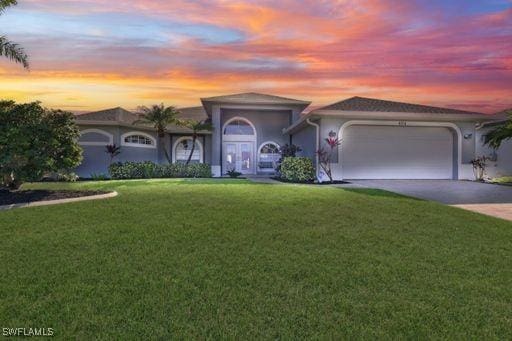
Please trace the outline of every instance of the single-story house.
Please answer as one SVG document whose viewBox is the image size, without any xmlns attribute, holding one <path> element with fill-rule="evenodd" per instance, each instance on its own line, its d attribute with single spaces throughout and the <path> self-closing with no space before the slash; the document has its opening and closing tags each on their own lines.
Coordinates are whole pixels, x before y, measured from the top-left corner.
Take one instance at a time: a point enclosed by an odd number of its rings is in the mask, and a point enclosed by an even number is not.
<svg viewBox="0 0 512 341">
<path fill-rule="evenodd" d="M 311 103 L 306 101 L 256 93 L 243 93 L 201 99 L 201 106 L 180 109 L 183 119 L 210 120 L 214 130 L 201 132 L 197 140 L 192 162 L 206 163 L 211 165 L 214 176 L 222 176 L 232 168 L 244 174 L 271 174 L 279 157 L 278 149 L 285 144 L 296 144 L 302 149 L 299 155 L 309 157 L 317 164 L 316 152 L 330 133 L 335 134 L 342 142 L 335 152 L 333 159 L 333 174 L 336 179 L 473 179 L 471 160 L 477 156 L 484 155 L 493 157 L 492 174 L 512 174 L 511 143 L 507 143 L 496 152 L 483 145 L 484 134 L 497 122 L 504 119 L 502 115 L 490 115 L 460 110 L 358 97 L 354 97 L 304 113 Z M 135 114 L 120 107 L 76 116 L 76 121 L 81 131 L 80 143 L 84 150 L 84 161 L 76 172 L 82 177 L 108 172 L 109 158 L 105 151 L 105 144 L 115 144 L 121 146 L 121 153 L 114 161 L 151 161 L 158 163 L 167 163 L 161 144 L 169 151 L 173 162 L 185 162 L 189 154 L 192 140 L 190 130 L 180 126 L 168 126 L 168 132 L 162 140 L 158 139 L 154 127 L 135 123 L 139 117 Z M 321 177 L 321 172 L 317 166 L 317 171 Z"/>
</svg>

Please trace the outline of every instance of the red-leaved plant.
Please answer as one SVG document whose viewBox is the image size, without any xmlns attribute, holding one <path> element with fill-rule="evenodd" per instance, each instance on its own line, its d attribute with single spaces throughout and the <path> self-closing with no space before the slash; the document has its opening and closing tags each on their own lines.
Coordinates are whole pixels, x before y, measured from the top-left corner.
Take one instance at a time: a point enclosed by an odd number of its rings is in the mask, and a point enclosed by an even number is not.
<svg viewBox="0 0 512 341">
<path fill-rule="evenodd" d="M 319 162 L 320 166 L 328 177 L 331 183 L 333 182 L 331 164 L 332 157 L 336 148 L 341 144 L 341 140 L 338 139 L 335 132 L 331 131 L 328 138 L 325 139 L 326 145 L 323 146 L 316 152 L 319 158 Z"/>
<path fill-rule="evenodd" d="M 114 158 L 121 153 L 121 148 L 120 146 L 116 146 L 116 144 L 112 144 L 111 146 L 110 144 L 105 146 L 105 152 L 109 155 L 110 159 L 110 164 L 112 164 Z"/>
</svg>

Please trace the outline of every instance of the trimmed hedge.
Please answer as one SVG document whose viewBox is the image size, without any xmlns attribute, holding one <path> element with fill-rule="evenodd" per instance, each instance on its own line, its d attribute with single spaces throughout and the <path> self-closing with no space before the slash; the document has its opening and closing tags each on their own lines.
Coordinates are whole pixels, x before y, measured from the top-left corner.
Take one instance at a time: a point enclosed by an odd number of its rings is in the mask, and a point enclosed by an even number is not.
<svg viewBox="0 0 512 341">
<path fill-rule="evenodd" d="M 109 166 L 109 172 L 112 179 L 132 179 L 155 178 L 208 178 L 212 177 L 211 168 L 209 164 L 191 164 L 187 165 L 179 163 L 173 164 L 156 164 L 149 161 L 143 162 L 120 162 L 114 163 Z"/>
<path fill-rule="evenodd" d="M 315 169 L 312 160 L 306 157 L 285 157 L 281 163 L 280 168 L 280 177 L 284 180 L 294 182 L 310 182 L 315 180 Z"/>
</svg>

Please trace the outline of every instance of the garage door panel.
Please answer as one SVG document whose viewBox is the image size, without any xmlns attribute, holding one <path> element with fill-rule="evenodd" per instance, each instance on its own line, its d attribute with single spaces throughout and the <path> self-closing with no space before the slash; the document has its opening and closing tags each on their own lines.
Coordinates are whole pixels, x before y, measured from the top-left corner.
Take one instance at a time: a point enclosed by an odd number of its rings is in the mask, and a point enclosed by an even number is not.
<svg viewBox="0 0 512 341">
<path fill-rule="evenodd" d="M 342 165 L 344 178 L 349 179 L 451 179 L 453 175 L 453 137 L 451 132 L 448 128 L 436 127 L 407 127 L 385 126 L 352 126 L 347 128 L 343 136 L 342 153 Z"/>
</svg>

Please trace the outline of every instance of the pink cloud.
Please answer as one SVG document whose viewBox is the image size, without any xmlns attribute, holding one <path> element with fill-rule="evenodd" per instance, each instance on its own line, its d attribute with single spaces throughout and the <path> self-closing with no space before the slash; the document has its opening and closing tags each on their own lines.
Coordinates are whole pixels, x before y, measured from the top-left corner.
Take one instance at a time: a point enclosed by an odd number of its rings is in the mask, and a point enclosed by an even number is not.
<svg viewBox="0 0 512 341">
<path fill-rule="evenodd" d="M 172 20 L 184 23 L 205 24 L 243 32 L 245 38 L 229 43 L 214 43 L 191 37 L 177 42 L 149 47 L 132 40 L 107 41 L 76 37 L 71 42 L 45 37 L 27 37 L 23 42 L 33 58 L 33 72 L 29 75 L 2 62 L 3 74 L 28 82 L 33 75 L 42 79 L 99 79 L 98 75 L 106 74 L 116 82 L 138 82 L 142 100 L 163 98 L 168 90 L 170 99 L 188 103 L 192 97 L 235 91 L 256 90 L 303 97 L 323 103 L 352 95 L 370 95 L 378 97 L 451 106 L 456 104 L 467 109 L 491 111 L 502 109 L 512 94 L 512 8 L 494 12 L 446 16 L 441 9 L 429 11 L 412 1 L 403 2 L 370 0 L 308 1 L 178 1 L 120 0 L 115 2 L 96 0 L 45 1 L 39 0 L 26 0 L 20 9 L 55 13 L 76 18 L 93 13 L 122 14 Z M 69 50 L 70 42 L 79 47 Z"/>
</svg>

